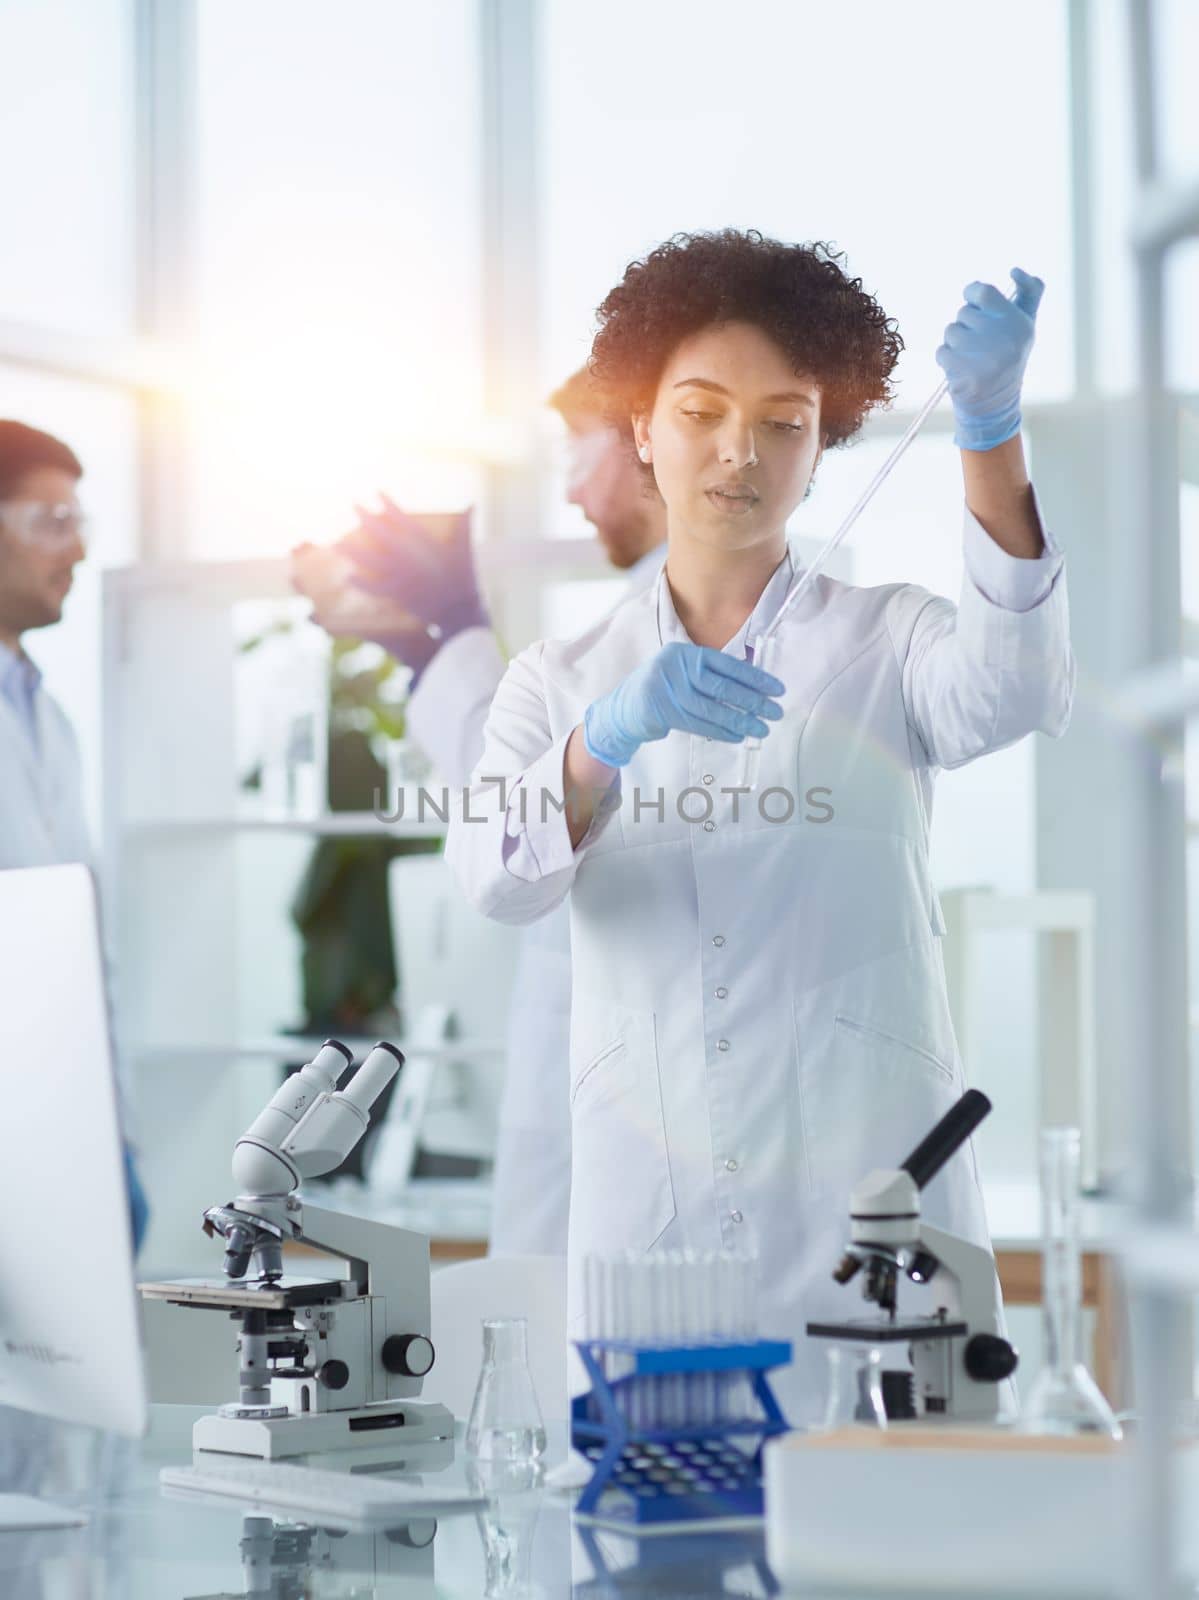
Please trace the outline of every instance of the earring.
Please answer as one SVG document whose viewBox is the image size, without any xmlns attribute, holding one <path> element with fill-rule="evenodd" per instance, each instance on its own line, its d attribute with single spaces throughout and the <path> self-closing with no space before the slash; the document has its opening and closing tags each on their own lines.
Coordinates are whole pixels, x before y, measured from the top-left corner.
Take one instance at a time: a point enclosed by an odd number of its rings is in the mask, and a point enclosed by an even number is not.
<svg viewBox="0 0 1199 1600">
<path fill-rule="evenodd" d="M 648 462 L 649 458 L 649 445 L 642 445 L 639 450 L 640 459 L 644 462 Z"/>
</svg>

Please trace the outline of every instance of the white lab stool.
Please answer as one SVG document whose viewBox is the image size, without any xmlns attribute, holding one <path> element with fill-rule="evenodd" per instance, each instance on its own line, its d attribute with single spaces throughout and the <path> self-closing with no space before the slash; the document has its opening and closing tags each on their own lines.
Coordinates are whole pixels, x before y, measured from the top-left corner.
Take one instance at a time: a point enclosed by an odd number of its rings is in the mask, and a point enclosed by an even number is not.
<svg viewBox="0 0 1199 1600">
<path fill-rule="evenodd" d="M 431 1335 L 436 1354 L 435 1365 L 424 1383 L 424 1395 L 446 1405 L 458 1421 L 468 1420 L 482 1361 L 482 1319 L 520 1317 L 527 1320 L 529 1369 L 545 1423 L 562 1423 L 568 1417 L 566 1339 L 566 1259 L 552 1256 L 503 1256 L 460 1262 L 434 1270 L 431 1281 Z"/>
</svg>

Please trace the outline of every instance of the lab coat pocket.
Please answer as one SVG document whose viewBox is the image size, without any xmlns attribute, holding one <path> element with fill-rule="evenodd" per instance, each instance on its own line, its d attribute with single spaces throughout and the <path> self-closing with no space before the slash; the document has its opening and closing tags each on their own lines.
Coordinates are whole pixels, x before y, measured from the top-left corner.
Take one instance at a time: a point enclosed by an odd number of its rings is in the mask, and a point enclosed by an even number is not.
<svg viewBox="0 0 1199 1600">
<path fill-rule="evenodd" d="M 847 1035 L 867 1047 L 874 1046 L 878 1051 L 907 1052 L 914 1058 L 915 1063 L 940 1074 L 952 1083 L 954 1076 L 953 1065 L 942 1060 L 933 1052 L 922 1046 L 912 1043 L 885 1029 L 858 1021 L 848 1016 L 838 1015 L 836 1019 L 836 1029 L 843 1039 Z"/>
<path fill-rule="evenodd" d="M 834 1010 L 820 1025 L 797 1009 L 796 1019 L 805 1157 L 810 1189 L 844 1206 L 853 1185 L 873 1168 L 897 1166 L 955 1100 L 961 1088 L 952 1060 L 944 1059 L 935 1051 L 902 1036 L 899 1027 L 880 1025 Z"/>
<path fill-rule="evenodd" d="M 666 1142 L 653 1012 L 630 1012 L 616 1026 L 616 1032 L 597 1045 L 576 1038 L 577 1067 L 572 1073 L 571 1103 L 572 1133 L 571 1247 L 573 1251 L 647 1250 L 675 1217 L 675 1206 Z"/>
</svg>

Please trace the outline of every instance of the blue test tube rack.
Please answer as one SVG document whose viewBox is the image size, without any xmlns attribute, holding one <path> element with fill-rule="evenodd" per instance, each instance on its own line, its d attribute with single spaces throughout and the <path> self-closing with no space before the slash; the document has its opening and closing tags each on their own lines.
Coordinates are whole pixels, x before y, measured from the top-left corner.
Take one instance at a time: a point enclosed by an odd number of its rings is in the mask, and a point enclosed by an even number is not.
<svg viewBox="0 0 1199 1600">
<path fill-rule="evenodd" d="M 791 1361 L 793 1349 L 788 1341 L 764 1340 L 715 1345 L 657 1347 L 612 1338 L 574 1341 L 592 1387 L 572 1400 L 572 1443 L 595 1467 L 575 1507 L 576 1513 L 635 1527 L 716 1518 L 762 1517 L 761 1447 L 767 1439 L 789 1430 L 766 1373 Z M 745 1379 L 761 1414 L 738 1420 L 645 1428 L 635 1426 L 627 1416 L 637 1380 L 662 1375 L 718 1374 Z M 614 1356 L 622 1369 L 620 1377 L 607 1378 L 604 1368 Z M 616 1492 L 600 1511 L 601 1497 Z"/>
</svg>

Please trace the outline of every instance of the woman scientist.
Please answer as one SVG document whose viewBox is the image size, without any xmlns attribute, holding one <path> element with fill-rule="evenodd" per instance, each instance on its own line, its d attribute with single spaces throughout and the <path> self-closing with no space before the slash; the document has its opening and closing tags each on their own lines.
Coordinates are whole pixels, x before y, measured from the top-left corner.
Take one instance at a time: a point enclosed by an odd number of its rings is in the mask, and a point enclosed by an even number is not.
<svg viewBox="0 0 1199 1600">
<path fill-rule="evenodd" d="M 861 588 L 821 575 L 781 622 L 767 674 L 747 658 L 796 574 L 784 532 L 825 449 L 847 442 L 888 390 L 901 341 L 880 308 L 830 250 L 732 231 L 677 237 L 632 265 L 601 307 L 591 366 L 634 427 L 636 449 L 668 508 L 668 560 L 659 581 L 577 638 L 539 642 L 512 660 L 493 702 L 468 807 L 451 825 L 449 855 L 472 903 L 501 922 L 528 923 L 570 895 L 574 987 L 571 1025 L 572 1183 L 569 1235 L 571 1331 L 581 1332 L 581 1262 L 586 1253 L 679 1248 L 758 1253 L 762 1333 L 793 1339 L 797 1360 L 778 1387 L 793 1422 L 814 1416 L 823 1390 L 823 1353 L 802 1335 L 808 1318 L 853 1315 L 856 1302 L 830 1278 L 845 1240 L 849 1188 L 872 1167 L 896 1165 L 964 1090 L 938 942 L 944 928 L 928 865 L 933 778 L 1037 730 L 1060 736 L 1068 722 L 1074 680 L 1062 559 L 1043 535 L 1019 440 L 1021 383 L 1042 283 L 1019 272 L 1014 303 L 991 285 L 972 284 L 937 356 L 948 377 L 965 480 L 965 576 L 959 606 L 907 583 Z M 923 1197 L 934 1223 L 989 1244 L 972 1149 L 951 1160 Z M 742 739 L 766 735 L 755 790 L 742 786 Z M 913 1288 L 908 1309 L 931 1308 Z"/>
</svg>

